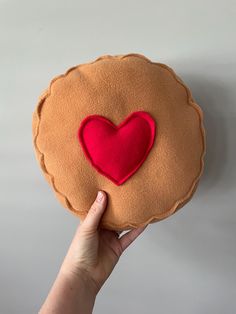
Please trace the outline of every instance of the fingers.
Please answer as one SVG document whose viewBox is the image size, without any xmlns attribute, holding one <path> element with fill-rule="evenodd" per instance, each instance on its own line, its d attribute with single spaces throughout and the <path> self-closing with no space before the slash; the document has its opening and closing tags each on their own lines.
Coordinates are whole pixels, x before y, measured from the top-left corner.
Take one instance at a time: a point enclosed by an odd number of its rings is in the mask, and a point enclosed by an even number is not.
<svg viewBox="0 0 236 314">
<path fill-rule="evenodd" d="M 132 230 L 126 233 L 122 236 L 121 236 L 119 240 L 123 252 L 139 235 L 146 229 L 147 225 L 146 226 L 135 229 Z"/>
<path fill-rule="evenodd" d="M 103 191 L 99 191 L 97 195 L 96 199 L 89 210 L 87 215 L 83 221 L 81 227 L 85 230 L 91 232 L 96 231 L 98 227 L 100 220 L 105 210 L 107 202 L 107 196 L 105 192 Z"/>
</svg>

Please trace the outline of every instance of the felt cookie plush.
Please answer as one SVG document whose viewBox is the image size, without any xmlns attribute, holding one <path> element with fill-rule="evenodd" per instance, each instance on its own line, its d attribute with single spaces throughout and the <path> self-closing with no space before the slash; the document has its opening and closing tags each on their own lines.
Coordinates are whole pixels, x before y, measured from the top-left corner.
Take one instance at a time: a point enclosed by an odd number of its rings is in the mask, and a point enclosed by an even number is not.
<svg viewBox="0 0 236 314">
<path fill-rule="evenodd" d="M 64 74 L 53 79 L 49 87 L 41 97 L 33 116 L 33 133 L 36 156 L 47 180 L 54 190 L 59 201 L 75 215 L 82 217 L 86 215 L 98 191 L 103 189 L 108 195 L 108 205 L 101 222 L 101 227 L 114 230 L 125 230 L 161 220 L 172 214 L 190 200 L 197 186 L 203 170 L 205 149 L 205 136 L 202 111 L 193 99 L 189 89 L 171 68 L 163 64 L 152 62 L 142 55 L 128 54 L 129 55 L 103 56 L 90 63 L 78 65 L 70 69 Z"/>
</svg>

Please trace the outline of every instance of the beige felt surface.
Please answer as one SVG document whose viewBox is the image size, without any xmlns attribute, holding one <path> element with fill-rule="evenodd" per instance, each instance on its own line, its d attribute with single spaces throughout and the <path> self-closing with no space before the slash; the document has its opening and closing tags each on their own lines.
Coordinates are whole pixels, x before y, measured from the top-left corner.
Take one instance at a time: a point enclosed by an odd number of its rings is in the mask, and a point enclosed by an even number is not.
<svg viewBox="0 0 236 314">
<path fill-rule="evenodd" d="M 54 79 L 47 91 L 40 99 L 38 106 L 34 114 L 33 124 L 34 142 L 38 159 L 48 181 L 52 186 L 62 204 L 77 215 L 84 216 L 99 188 L 106 191 L 110 199 L 107 209 L 102 221 L 103 226 L 110 229 L 126 229 L 139 226 L 162 219 L 170 215 L 191 197 L 203 170 L 203 160 L 205 149 L 205 144 L 202 112 L 198 105 L 193 101 L 190 91 L 171 69 L 162 64 L 153 63 L 142 55 L 134 54 L 120 56 L 104 56 L 90 63 L 77 66 L 69 70 L 66 74 Z M 89 114 L 98 114 L 110 119 L 113 123 L 118 124 L 131 113 L 139 110 L 143 110 L 149 112 L 156 122 L 157 132 L 153 147 L 144 163 L 138 171 L 122 185 L 118 186 L 96 171 L 87 160 L 79 144 L 76 134 L 81 121 Z"/>
</svg>

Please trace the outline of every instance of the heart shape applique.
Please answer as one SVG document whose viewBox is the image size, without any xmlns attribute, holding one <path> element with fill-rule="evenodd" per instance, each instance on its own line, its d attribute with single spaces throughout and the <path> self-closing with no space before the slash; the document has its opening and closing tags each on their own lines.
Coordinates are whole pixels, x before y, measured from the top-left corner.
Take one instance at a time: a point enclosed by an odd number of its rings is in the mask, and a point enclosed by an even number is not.
<svg viewBox="0 0 236 314">
<path fill-rule="evenodd" d="M 155 122 L 148 112 L 138 111 L 129 115 L 126 119 L 116 126 L 111 121 L 104 117 L 99 115 L 91 115 L 82 120 L 78 132 L 78 138 L 86 157 L 97 171 L 108 178 L 117 185 L 121 185 L 136 172 L 146 159 L 154 143 L 156 129 Z"/>
</svg>

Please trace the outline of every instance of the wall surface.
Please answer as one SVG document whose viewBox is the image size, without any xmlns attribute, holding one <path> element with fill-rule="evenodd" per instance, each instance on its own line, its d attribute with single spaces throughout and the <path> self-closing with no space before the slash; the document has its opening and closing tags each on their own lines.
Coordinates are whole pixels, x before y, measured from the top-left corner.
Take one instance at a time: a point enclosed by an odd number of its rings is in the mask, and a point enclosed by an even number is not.
<svg viewBox="0 0 236 314">
<path fill-rule="evenodd" d="M 207 141 L 206 169 L 198 189 L 191 202 L 175 215 L 161 222 L 149 226 L 145 232 L 125 253 L 97 299 L 94 313 L 179 314 L 236 314 L 236 165 L 236 46 L 235 41 L 236 19 L 236 1 L 201 0 L 111 1 L 70 1 L 50 0 L 34 1 L 0 0 L 0 294 L 0 313 L 5 314 L 37 313 L 54 279 L 79 221 L 59 204 L 43 177 L 34 157 L 31 132 L 31 118 L 38 96 L 47 86 L 50 79 L 73 65 L 89 61 L 103 54 L 142 53 L 154 61 L 166 63 L 173 67 L 191 89 L 194 97 L 204 110 Z"/>
</svg>

